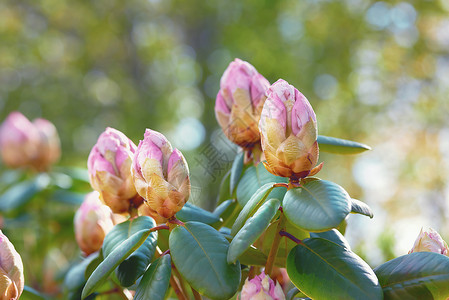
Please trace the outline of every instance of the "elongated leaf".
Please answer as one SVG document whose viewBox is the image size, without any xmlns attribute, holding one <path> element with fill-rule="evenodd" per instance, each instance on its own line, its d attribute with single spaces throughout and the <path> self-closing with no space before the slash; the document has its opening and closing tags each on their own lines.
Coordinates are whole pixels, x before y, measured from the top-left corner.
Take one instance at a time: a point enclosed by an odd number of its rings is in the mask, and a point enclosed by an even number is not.
<svg viewBox="0 0 449 300">
<path fill-rule="evenodd" d="M 445 299 L 449 298 L 449 257 L 437 253 L 429 252 L 417 252 L 399 257 L 385 263 L 374 269 L 375 272 L 383 289 L 385 299 L 418 299 L 422 300 Z"/>
<path fill-rule="evenodd" d="M 293 248 L 288 257 L 287 262 L 287 272 L 294 285 L 310 298 L 318 300 L 322 299 L 326 300 L 331 299 L 383 299 L 383 294 L 382 289 L 375 274 L 366 262 L 365 262 L 354 253 L 343 247 L 330 241 L 319 238 L 311 238 L 304 241 Z"/>
<path fill-rule="evenodd" d="M 318 233 L 312 232 L 310 233 L 310 237 L 313 238 L 320 238 L 328 240 L 337 244 L 349 250 L 351 250 L 350 246 L 346 239 L 344 237 L 338 230 L 334 229 L 331 230 L 323 232 L 316 232 Z"/>
<path fill-rule="evenodd" d="M 25 285 L 21 296 L 20 299 L 27 300 L 45 300 L 49 298 L 40 293 L 34 289 L 30 287 Z"/>
<path fill-rule="evenodd" d="M 242 177 L 237 187 L 236 193 L 237 199 L 240 205 L 244 207 L 258 189 L 264 185 L 271 182 L 278 183 L 287 183 L 289 179 L 282 177 L 276 176 L 268 172 L 264 167 L 263 163 L 259 163 L 257 167 L 253 166 L 247 168 Z M 275 198 L 282 200 L 287 188 L 278 188 L 270 197 Z"/>
<path fill-rule="evenodd" d="M 65 276 L 64 284 L 69 291 L 73 291 L 80 288 L 85 284 L 86 280 L 85 274 L 86 270 L 86 269 L 90 263 L 98 257 L 98 252 L 97 252 L 88 256 L 88 257 L 72 266 Z"/>
<path fill-rule="evenodd" d="M 338 226 L 344 220 L 351 210 L 351 199 L 345 190 L 338 185 L 330 181 L 315 179 L 308 179 L 298 188 L 290 189 L 286 194 L 284 198 L 283 205 L 284 212 L 289 221 L 300 228 L 310 231 L 325 231 Z"/>
<path fill-rule="evenodd" d="M 86 195 L 87 194 L 68 191 L 66 190 L 58 189 L 53 192 L 51 198 L 52 200 L 77 206 L 81 205 Z"/>
<path fill-rule="evenodd" d="M 38 175 L 34 178 L 32 180 L 24 181 L 14 185 L 4 192 L 0 197 L 0 211 L 8 212 L 18 207 L 23 205 L 29 201 L 39 192 L 46 188 L 50 184 L 50 179 L 48 175 L 44 173 Z"/>
<path fill-rule="evenodd" d="M 240 255 L 238 259 L 242 265 L 261 266 L 265 266 L 267 259 L 267 255 L 263 254 L 260 250 L 256 249 L 254 246 L 250 246 L 244 253 Z"/>
<path fill-rule="evenodd" d="M 229 247 L 227 258 L 228 263 L 235 263 L 239 256 L 245 252 L 260 236 L 267 228 L 273 218 L 276 214 L 280 206 L 280 201 L 277 199 L 270 199 L 261 206 L 253 216 L 248 219 L 244 225 L 237 234 L 236 234 Z"/>
<path fill-rule="evenodd" d="M 230 179 L 230 194 L 233 195 L 236 188 L 241 177 L 244 165 L 244 154 L 246 154 L 242 151 L 242 152 L 238 153 L 234 160 L 234 161 L 231 168 Z"/>
<path fill-rule="evenodd" d="M 116 269 L 119 265 L 122 262 L 142 244 L 150 234 L 150 229 L 146 229 L 135 233 L 129 238 L 124 241 L 118 246 L 114 248 L 104 260 L 100 264 L 95 270 L 92 274 L 87 281 L 82 293 L 82 299 L 84 299 L 95 291 L 98 287 L 102 285 L 112 271 Z"/>
<path fill-rule="evenodd" d="M 220 222 L 220 217 L 218 217 L 212 213 L 194 205 L 188 202 L 183 206 L 183 207 L 177 214 L 176 212 L 176 217 L 180 220 L 184 222 L 191 221 L 196 221 L 211 225 L 215 223 Z"/>
<path fill-rule="evenodd" d="M 135 283 L 135 282 L 145 271 L 152 259 L 157 245 L 157 232 L 152 232 L 140 247 L 119 265 L 116 275 L 122 286 L 128 287 Z M 105 257 L 106 257 L 125 240 L 135 233 L 145 229 L 149 229 L 156 226 L 155 220 L 147 216 L 142 216 L 135 219 L 118 224 L 107 234 L 104 240 L 102 249 Z"/>
<path fill-rule="evenodd" d="M 163 300 L 168 289 L 171 273 L 171 260 L 170 255 L 164 255 L 153 262 L 143 276 L 136 290 L 136 293 L 133 300 Z"/>
<path fill-rule="evenodd" d="M 224 236 L 210 226 L 203 223 L 195 222 L 188 222 L 183 226 L 177 227 L 171 231 L 169 239 L 170 250 L 174 264 L 186 281 L 196 290 L 200 293 L 214 300 L 227 299 L 231 298 L 237 291 L 240 281 L 241 276 L 240 269 L 240 263 L 228 264 L 226 259 L 229 246 L 229 243 Z"/>
<path fill-rule="evenodd" d="M 233 207 L 236 203 L 236 201 L 232 199 L 230 199 L 223 202 L 219 205 L 217 206 L 213 212 L 214 215 L 219 218 L 226 218 L 229 214 L 229 212 L 232 212 L 233 208 Z"/>
<path fill-rule="evenodd" d="M 235 235 L 242 227 L 245 223 L 248 218 L 254 214 L 257 210 L 265 201 L 275 187 L 273 187 L 273 182 L 266 184 L 258 189 L 247 203 L 239 214 L 232 227 L 231 235 L 235 236 Z M 279 187 L 276 188 L 279 189 Z"/>
<path fill-rule="evenodd" d="M 351 213 L 355 213 L 365 215 L 371 218 L 373 218 L 373 213 L 371 209 L 368 205 L 361 201 L 355 199 L 351 199 Z"/>
<path fill-rule="evenodd" d="M 340 154 L 357 154 L 371 149 L 370 147 L 364 144 L 348 140 L 337 138 L 319 135 L 317 139 L 319 146 L 320 151 L 333 153 Z"/>
<path fill-rule="evenodd" d="M 224 201 L 232 198 L 232 196 L 230 192 L 230 178 L 231 170 L 229 170 L 224 176 L 221 181 L 217 198 L 217 204 L 221 204 Z"/>
</svg>

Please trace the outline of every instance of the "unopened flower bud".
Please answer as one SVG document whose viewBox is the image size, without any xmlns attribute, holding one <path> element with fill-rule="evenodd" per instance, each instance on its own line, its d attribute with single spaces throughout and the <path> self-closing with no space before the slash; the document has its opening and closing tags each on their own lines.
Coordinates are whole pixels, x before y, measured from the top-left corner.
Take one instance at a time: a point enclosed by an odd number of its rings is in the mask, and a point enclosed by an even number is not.
<svg viewBox="0 0 449 300">
<path fill-rule="evenodd" d="M 220 90 L 217 95 L 215 106 L 215 114 L 218 122 L 229 140 L 250 152 L 255 147 L 260 150 L 260 137 L 258 125 L 263 105 L 266 98 L 265 93 L 270 84 L 252 65 L 239 59 L 235 59 L 228 67 L 225 71 L 220 82 Z"/>
<path fill-rule="evenodd" d="M 74 218 L 75 237 L 80 248 L 84 253 L 87 256 L 94 252 L 98 251 L 102 246 L 105 235 L 114 227 L 113 214 L 110 208 L 102 203 L 99 197 L 99 193 L 95 191 L 86 195 L 85 199 L 77 211 Z"/>
<path fill-rule="evenodd" d="M 93 188 L 100 193 L 100 198 L 105 204 L 109 206 L 114 213 L 127 213 L 132 205 L 138 207 L 141 203 L 141 199 L 138 195 L 134 186 L 131 174 L 131 165 L 136 149 L 135 144 L 121 132 L 112 128 L 107 128 L 99 137 L 97 142 L 92 149 L 88 158 L 88 169 L 90 181 Z"/>
<path fill-rule="evenodd" d="M 317 123 L 315 114 L 310 104 L 304 95 L 291 85 L 285 81 L 280 79 L 270 87 L 267 92 L 267 99 L 264 105 L 259 125 L 261 136 L 261 144 L 267 161 L 265 165 L 268 171 L 275 175 L 289 178 L 296 180 L 313 174 L 312 170 L 315 166 L 317 162 L 319 153 L 317 139 Z"/>
<path fill-rule="evenodd" d="M 144 140 L 140 141 L 133 161 L 132 170 L 135 185 L 138 193 L 146 200 L 146 204 L 164 218 L 170 218 L 183 207 L 189 198 L 190 192 L 190 183 L 188 166 L 182 154 L 179 150 L 173 148 L 165 136 L 158 132 L 147 129 L 144 136 Z"/>
<path fill-rule="evenodd" d="M 7 166 L 12 168 L 29 167 L 38 171 L 44 171 L 48 169 L 50 165 L 57 161 L 60 156 L 60 141 L 55 126 L 47 120 L 43 119 L 37 119 L 31 122 L 20 112 L 11 112 L 8 116 L 0 128 L 0 148 L 3 161 Z"/>
<path fill-rule="evenodd" d="M 0 300 L 13 300 L 18 299 L 22 293 L 24 286 L 23 264 L 20 256 L 17 252 L 12 244 L 6 236 L 0 231 Z"/>
<path fill-rule="evenodd" d="M 408 253 L 419 252 L 433 252 L 449 256 L 449 250 L 448 246 L 438 233 L 438 232 L 431 228 L 426 231 L 421 230 L 412 248 Z"/>
<path fill-rule="evenodd" d="M 158 224 L 162 224 L 167 222 L 167 219 L 161 216 L 154 210 L 148 205 L 144 205 L 146 204 L 139 206 L 138 211 L 139 216 L 148 216 L 154 219 L 157 225 Z"/>
<path fill-rule="evenodd" d="M 246 279 L 245 283 L 243 286 L 241 294 L 241 300 L 285 300 L 285 296 L 283 292 L 282 287 L 277 283 L 275 284 L 273 280 L 263 272 L 261 274 L 256 276 L 250 280 Z"/>
</svg>

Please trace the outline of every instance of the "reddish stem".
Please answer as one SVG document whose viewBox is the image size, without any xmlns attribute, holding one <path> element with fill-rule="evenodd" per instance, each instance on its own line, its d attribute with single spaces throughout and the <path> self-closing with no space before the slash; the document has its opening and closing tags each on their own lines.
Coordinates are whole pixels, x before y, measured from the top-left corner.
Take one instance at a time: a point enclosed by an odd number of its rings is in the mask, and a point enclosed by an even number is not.
<svg viewBox="0 0 449 300">
<path fill-rule="evenodd" d="M 282 236 L 284 236 L 288 238 L 294 242 L 298 244 L 302 242 L 302 241 L 296 238 L 296 237 L 289 233 L 285 231 L 282 231 L 282 230 L 278 233 Z"/>
</svg>

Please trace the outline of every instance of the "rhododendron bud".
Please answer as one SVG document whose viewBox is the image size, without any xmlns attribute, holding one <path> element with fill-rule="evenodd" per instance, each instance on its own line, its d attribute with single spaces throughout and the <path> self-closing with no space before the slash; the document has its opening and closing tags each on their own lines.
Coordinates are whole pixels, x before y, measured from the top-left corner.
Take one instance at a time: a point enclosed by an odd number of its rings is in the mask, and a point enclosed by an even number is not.
<svg viewBox="0 0 449 300">
<path fill-rule="evenodd" d="M 412 248 L 408 253 L 419 252 L 433 252 L 449 256 L 449 249 L 447 244 L 435 230 L 430 228 L 426 231 L 421 230 Z"/>
<path fill-rule="evenodd" d="M 74 219 L 75 237 L 80 248 L 84 253 L 87 256 L 94 252 L 98 251 L 102 246 L 105 235 L 114 227 L 113 214 L 110 208 L 102 203 L 99 197 L 99 193 L 95 191 L 86 195 L 85 199 L 76 213 Z"/>
<path fill-rule="evenodd" d="M 46 169 L 50 165 L 54 163 L 59 160 L 61 153 L 60 144 L 60 140 L 55 126 L 49 121 L 45 119 L 39 118 L 35 120 L 34 119 L 33 123 L 37 129 L 40 135 L 39 152 L 40 152 L 39 159 L 40 169 L 42 170 Z"/>
<path fill-rule="evenodd" d="M 252 65 L 239 59 L 235 59 L 228 67 L 225 71 L 220 82 L 220 90 L 217 95 L 215 106 L 215 114 L 218 122 L 229 140 L 249 151 L 260 151 L 260 137 L 258 125 L 263 105 L 266 98 L 265 93 L 270 84 Z M 254 156 L 258 155 L 254 152 Z"/>
<path fill-rule="evenodd" d="M 146 204 L 164 218 L 170 218 L 183 207 L 189 198 L 190 192 L 190 183 L 188 166 L 181 152 L 177 149 L 173 149 L 170 143 L 161 133 L 147 129 L 144 136 L 144 140 L 140 141 L 133 161 L 132 170 L 135 185 L 138 193 L 146 200 Z"/>
<path fill-rule="evenodd" d="M 148 216 L 154 219 L 157 225 L 158 224 L 162 224 L 167 222 L 167 218 L 165 218 L 161 216 L 154 210 L 148 205 L 141 205 L 140 207 L 139 205 L 138 212 L 139 216 Z"/>
<path fill-rule="evenodd" d="M 24 283 L 23 266 L 21 258 L 8 238 L 0 231 L 0 300 L 6 300 L 19 299 L 20 295 L 21 295 L 24 288 Z"/>
<path fill-rule="evenodd" d="M 48 169 L 50 165 L 57 161 L 60 156 L 60 141 L 55 126 L 47 120 L 39 118 L 31 122 L 23 115 L 19 112 L 12 112 L 5 120 L 0 129 L 0 146 L 2 158 L 4 163 L 11 168 L 30 167 L 38 171 L 44 171 Z"/>
<path fill-rule="evenodd" d="M 319 153 L 317 139 L 317 123 L 315 114 L 310 104 L 304 95 L 291 85 L 285 81 L 280 79 L 270 87 L 267 92 L 267 99 L 264 105 L 259 125 L 261 136 L 261 144 L 265 155 L 266 161 L 265 165 L 268 171 L 277 176 L 288 177 L 295 181 L 306 176 L 315 174 L 319 169 L 312 170 L 315 166 L 317 162 Z"/>
<path fill-rule="evenodd" d="M 121 132 L 112 128 L 107 128 L 99 137 L 97 142 L 92 149 L 88 158 L 88 168 L 90 181 L 93 188 L 100 193 L 100 197 L 103 202 L 111 208 L 114 213 L 124 213 L 129 211 L 132 206 L 138 207 L 143 200 L 138 196 L 132 180 L 131 171 L 131 165 L 136 149 L 135 144 Z"/>
<path fill-rule="evenodd" d="M 246 279 L 245 283 L 243 286 L 241 294 L 241 300 L 284 300 L 285 296 L 281 287 L 278 282 L 275 284 L 273 280 L 263 272 L 259 275 L 250 280 Z"/>
</svg>

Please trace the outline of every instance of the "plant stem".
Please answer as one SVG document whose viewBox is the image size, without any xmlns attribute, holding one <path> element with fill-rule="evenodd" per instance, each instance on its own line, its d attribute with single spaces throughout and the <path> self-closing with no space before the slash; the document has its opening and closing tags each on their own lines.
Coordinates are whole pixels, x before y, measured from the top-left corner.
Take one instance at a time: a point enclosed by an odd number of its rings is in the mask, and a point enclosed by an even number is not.
<svg viewBox="0 0 449 300">
<path fill-rule="evenodd" d="M 278 251 L 280 240 L 282 236 L 279 234 L 281 230 L 283 230 L 285 226 L 286 220 L 282 210 L 281 211 L 280 218 L 279 218 L 277 227 L 276 228 L 275 234 L 272 246 L 268 256 L 265 268 L 265 274 L 271 277 L 274 264 L 276 256 Z"/>
<path fill-rule="evenodd" d="M 172 269 L 176 276 L 180 285 L 180 287 L 184 295 L 188 295 L 188 293 L 186 288 L 182 277 L 177 269 L 174 265 L 172 265 Z"/>
<path fill-rule="evenodd" d="M 181 290 L 173 275 L 173 273 L 170 278 L 170 284 L 175 292 L 179 300 L 188 300 Z"/>
<path fill-rule="evenodd" d="M 150 229 L 150 232 L 161 230 L 165 229 L 168 230 L 169 230 L 169 226 L 165 225 L 160 225 L 156 226 Z"/>
<path fill-rule="evenodd" d="M 272 187 L 283 187 L 288 188 L 289 185 L 286 183 L 276 183 L 272 185 L 274 186 Z"/>
<path fill-rule="evenodd" d="M 202 300 L 202 298 L 200 294 L 194 289 L 193 288 L 192 286 L 191 288 L 192 292 L 195 299 L 196 300 Z"/>
<path fill-rule="evenodd" d="M 291 234 L 285 231 L 282 231 L 282 230 L 278 233 L 282 236 L 284 236 L 288 238 L 294 242 L 298 244 L 302 242 L 302 241 L 297 238 Z"/>
</svg>

